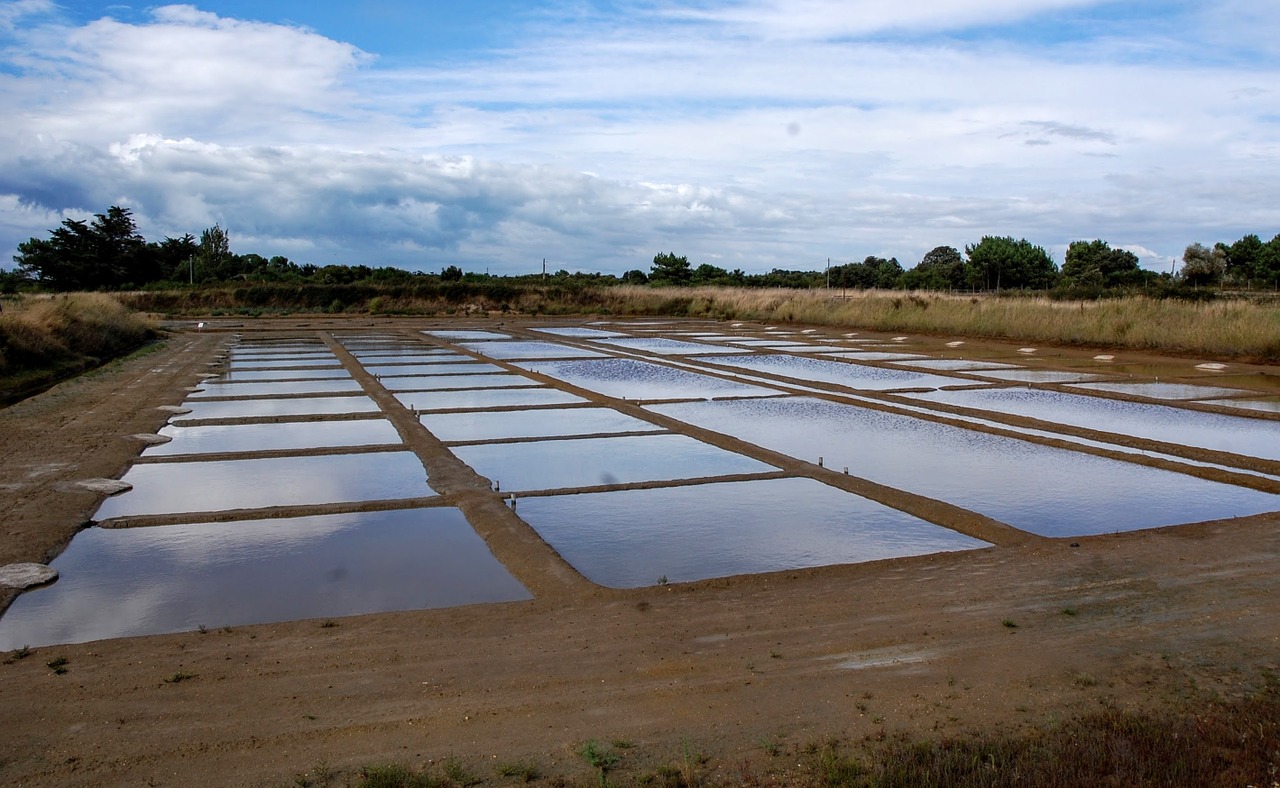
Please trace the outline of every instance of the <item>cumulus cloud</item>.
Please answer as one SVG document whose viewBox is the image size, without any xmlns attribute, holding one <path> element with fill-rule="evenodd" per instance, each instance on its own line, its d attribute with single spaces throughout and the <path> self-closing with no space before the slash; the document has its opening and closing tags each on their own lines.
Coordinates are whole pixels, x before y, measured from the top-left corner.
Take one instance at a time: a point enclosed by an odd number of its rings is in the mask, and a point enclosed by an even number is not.
<svg viewBox="0 0 1280 788">
<path fill-rule="evenodd" d="M 528 270 L 545 256 L 557 267 L 617 271 L 644 266 L 656 251 L 672 249 L 721 266 L 760 270 L 885 254 L 911 264 L 939 243 L 962 247 L 986 234 L 1025 236 L 1053 250 L 1077 239 L 1100 237 L 1157 258 L 1180 255 L 1190 233 L 1209 241 L 1280 228 L 1277 65 L 1264 59 L 1238 63 L 1133 58 L 1157 40 L 1088 37 L 1076 47 L 1044 47 L 1015 35 L 986 37 L 980 46 L 933 32 L 1020 25 L 1049 13 L 1103 13 L 1113 4 L 1084 0 L 925 2 L 712 2 L 628 7 L 628 17 L 596 15 L 529 30 L 521 46 L 462 59 L 386 64 L 370 53 L 306 28 L 228 18 L 190 5 L 155 7 L 140 23 L 104 18 L 80 24 L 50 22 L 54 7 L 40 0 L 0 5 L 0 25 L 11 25 L 0 71 L 0 243 L 9 248 L 71 216 L 130 206 L 148 238 L 198 231 L 217 222 L 231 229 L 233 248 L 318 263 L 359 262 L 435 270 L 454 262 L 473 269 Z M 1152 33 L 1161 44 L 1198 35 L 1166 24 Z M 1268 21 L 1280 17 L 1270 6 L 1237 0 Z"/>
</svg>

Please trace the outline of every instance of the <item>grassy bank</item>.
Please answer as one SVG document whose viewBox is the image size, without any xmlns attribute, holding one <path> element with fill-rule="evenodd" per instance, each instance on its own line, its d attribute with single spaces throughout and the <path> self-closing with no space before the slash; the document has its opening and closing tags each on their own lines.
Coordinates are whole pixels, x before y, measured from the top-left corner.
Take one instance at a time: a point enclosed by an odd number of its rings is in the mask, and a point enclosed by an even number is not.
<svg viewBox="0 0 1280 788">
<path fill-rule="evenodd" d="M 81 293 L 49 296 L 29 296 L 4 300 L 0 305 L 0 402 L 12 401 L 69 376 L 93 367 L 132 350 L 156 335 L 155 327 L 148 319 L 125 306 L 109 295 Z"/>
<path fill-rule="evenodd" d="M 831 290 L 709 288 L 514 286 L 500 281 L 393 287 L 364 286 L 267 286 L 122 294 L 118 297 L 133 309 L 179 315 L 235 315 L 256 316 L 310 312 L 398 315 L 482 315 L 500 313 L 532 315 L 604 314 L 626 316 L 674 316 L 805 324 L 840 328 L 1001 339 L 1020 342 L 1086 346 L 1241 359 L 1280 361 L 1280 302 L 1274 298 L 1191 301 L 1134 297 L 1084 301 L 1057 301 L 1035 296 L 955 295 L 893 291 L 852 291 L 846 296 Z"/>
</svg>

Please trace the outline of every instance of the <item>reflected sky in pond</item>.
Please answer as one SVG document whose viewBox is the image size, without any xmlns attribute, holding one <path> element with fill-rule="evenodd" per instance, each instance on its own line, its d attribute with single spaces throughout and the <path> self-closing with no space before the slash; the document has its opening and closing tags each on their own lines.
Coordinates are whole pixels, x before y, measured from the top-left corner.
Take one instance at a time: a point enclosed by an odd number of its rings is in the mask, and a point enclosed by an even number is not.
<svg viewBox="0 0 1280 788">
<path fill-rule="evenodd" d="M 456 508 L 439 508 L 123 529 L 89 528 L 76 536 L 67 550 L 52 563 L 62 576 L 56 583 L 21 595 L 0 620 L 0 650 L 102 639 L 282 621 L 529 599 L 530 595 L 495 558 Z"/>
<path fill-rule="evenodd" d="M 398 451 L 299 457 L 135 464 L 121 479 L 133 485 L 133 489 L 106 499 L 93 517 L 96 521 L 125 516 L 219 511 L 227 509 L 316 504 L 424 497 L 435 494 L 428 486 L 422 464 L 412 452 Z"/>
<path fill-rule="evenodd" d="M 1132 383 L 1128 382 L 1107 382 L 1105 383 L 1081 383 L 1077 388 L 1125 394 L 1156 399 L 1204 399 L 1221 397 L 1244 393 L 1239 389 L 1211 386 L 1157 382 Z"/>
<path fill-rule="evenodd" d="M 636 337 L 605 339 L 595 340 L 600 343 L 628 350 L 635 350 L 664 355 L 679 355 L 736 352 L 742 353 L 749 352 L 743 349 L 727 348 L 722 346 L 662 338 Z"/>
<path fill-rule="evenodd" d="M 449 340 L 509 340 L 513 338 L 508 334 L 482 330 L 428 330 L 421 332 L 427 335 Z"/>
<path fill-rule="evenodd" d="M 587 402 L 583 398 L 551 388 L 539 387 L 515 389 L 478 389 L 459 391 L 399 392 L 394 396 L 408 408 L 424 411 L 462 409 L 478 409 L 500 407 L 529 407 L 545 405 L 560 405 Z"/>
<path fill-rule="evenodd" d="M 542 373 L 583 389 L 610 396 L 635 400 L 753 396 L 770 396 L 778 394 L 777 390 L 741 383 L 634 359 L 611 358 L 602 360 L 523 363 L 518 366 Z"/>
<path fill-rule="evenodd" d="M 451 449 L 455 455 L 481 475 L 500 483 L 502 491 L 527 491 L 775 471 L 773 467 L 750 458 L 723 450 L 682 435 L 660 434 L 651 436 L 617 437 L 539 441 L 523 443 L 459 446 Z"/>
<path fill-rule="evenodd" d="M 924 400 L 1007 414 L 1180 445 L 1196 447 L 1280 461 L 1280 422 L 1269 420 L 1191 410 L 1170 406 L 1043 390 L 1018 388 L 939 392 L 911 395 Z"/>
<path fill-rule="evenodd" d="M 785 377 L 803 383 L 814 381 L 830 383 L 854 389 L 879 390 L 906 388 L 930 388 L 967 383 L 963 379 L 907 370 L 891 369 L 814 358 L 775 354 L 744 357 L 712 357 L 703 360 L 708 362 Z"/>
<path fill-rule="evenodd" d="M 1009 369 L 1018 369 L 1017 365 L 999 362 L 964 359 L 912 359 L 892 362 L 898 366 L 945 371 L 963 371 Z"/>
<path fill-rule="evenodd" d="M 461 346 L 469 350 L 495 359 L 507 360 L 550 358 L 585 358 L 604 357 L 606 353 L 545 341 L 521 340 L 506 342 L 466 343 Z"/>
<path fill-rule="evenodd" d="M 213 398 L 225 398 L 272 395 L 340 393 L 362 391 L 360 384 L 352 379 L 347 379 L 280 382 L 206 383 L 201 386 L 201 390 L 191 394 L 188 399 Z"/>
<path fill-rule="evenodd" d="M 517 514 L 590 581 L 611 587 L 636 587 L 654 584 L 660 576 L 676 582 L 976 548 L 987 544 L 809 479 L 776 479 L 645 490 L 617 491 L 529 498 L 518 501 Z"/>
<path fill-rule="evenodd" d="M 997 369 L 980 371 L 973 374 L 1005 381 L 1027 383 L 1067 383 L 1098 380 L 1107 378 L 1108 376 L 1088 373 L 1057 370 L 1035 369 L 1013 369 L 1005 370 Z"/>
<path fill-rule="evenodd" d="M 469 356 L 462 354 L 448 352 L 434 355 L 418 354 L 403 354 L 372 356 L 357 356 L 358 360 L 370 373 L 380 373 L 380 367 L 411 364 L 416 365 L 445 365 L 470 362 L 481 363 Z"/>
<path fill-rule="evenodd" d="M 311 359 L 304 359 L 268 360 L 260 359 L 230 360 L 229 365 L 230 369 L 238 371 L 243 370 L 289 369 L 302 368 L 342 368 L 336 357 L 331 356 L 325 357 L 318 357 Z"/>
<path fill-rule="evenodd" d="M 1264 398 L 1262 399 L 1237 399 L 1205 400 L 1203 404 L 1209 404 L 1238 409 L 1259 411 L 1280 414 L 1280 398 Z"/>
<path fill-rule="evenodd" d="M 660 431 L 665 429 L 649 422 L 623 414 L 609 408 L 592 407 L 488 412 L 478 412 L 425 415 L 420 419 L 427 429 L 443 441 L 476 441 L 498 439 L 583 435 L 645 431 Z"/>
<path fill-rule="evenodd" d="M 366 395 L 355 396 L 225 400 L 221 401 L 189 399 L 182 405 L 193 412 L 175 417 L 174 422 L 179 424 L 182 420 L 317 415 L 378 412 L 378 406 Z"/>
<path fill-rule="evenodd" d="M 538 327 L 531 330 L 543 333 L 547 333 L 564 336 L 593 338 L 614 337 L 621 337 L 626 335 L 615 332 L 606 330 L 581 327 Z"/>
<path fill-rule="evenodd" d="M 403 391 L 478 388 L 494 388 L 538 385 L 535 381 L 518 374 L 505 372 L 498 374 L 472 374 L 383 378 L 380 382 L 390 391 Z"/>
<path fill-rule="evenodd" d="M 309 449 L 325 447 L 401 444 L 400 436 L 386 418 L 336 421 L 271 423 L 242 425 L 166 426 L 158 432 L 173 439 L 169 443 L 148 447 L 142 454 L 146 457 L 161 457 L 174 455 Z"/>
<path fill-rule="evenodd" d="M 1280 510 L 1280 496 L 1129 463 L 879 411 L 806 398 L 654 405 L 648 409 L 812 462 L 823 456 L 827 468 L 847 467 L 852 475 L 955 504 L 1036 534 L 1047 536 L 1075 536 L 1137 529 Z"/>
<path fill-rule="evenodd" d="M 410 364 L 379 366 L 370 366 L 366 368 L 369 373 L 382 377 L 471 374 L 484 373 L 502 373 L 506 371 L 496 365 L 472 360 L 468 362 L 456 363 L 426 364 Z"/>
<path fill-rule="evenodd" d="M 226 382 L 249 382 L 264 381 L 342 379 L 351 377 L 347 371 L 340 367 L 317 369 L 277 368 L 266 370 L 250 370 L 234 368 L 217 378 L 208 380 L 208 385 L 214 385 Z"/>
</svg>

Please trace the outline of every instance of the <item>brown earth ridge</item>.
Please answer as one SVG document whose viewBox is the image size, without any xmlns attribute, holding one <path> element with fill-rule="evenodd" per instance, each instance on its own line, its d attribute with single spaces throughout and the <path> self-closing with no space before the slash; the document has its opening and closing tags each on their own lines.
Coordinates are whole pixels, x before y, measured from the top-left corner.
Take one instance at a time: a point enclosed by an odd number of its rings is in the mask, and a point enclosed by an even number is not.
<svg viewBox="0 0 1280 788">
<path fill-rule="evenodd" d="M 624 590 L 601 588 L 583 579 L 504 506 L 500 495 L 453 457 L 378 382 L 362 372 L 357 377 L 429 469 L 433 487 L 462 509 L 499 559 L 534 594 L 532 601 L 259 625 L 33 648 L 31 656 L 0 664 L 0 783 L 15 785 L 288 785 L 325 766 L 349 775 L 364 764 L 402 763 L 416 769 L 452 758 L 492 785 L 513 782 L 495 775 L 495 766 L 524 760 L 559 783 L 596 784 L 597 774 L 578 753 L 585 741 L 626 742 L 610 781 L 624 783 L 664 764 L 688 764 L 708 784 L 738 784 L 745 774 L 765 773 L 771 783 L 806 784 L 797 753 L 814 742 L 907 734 L 935 738 L 1032 729 L 1108 707 L 1159 709 L 1204 692 L 1231 699 L 1253 691 L 1280 666 L 1280 514 L 1067 540 L 1034 537 L 970 513 L 960 529 L 996 544 L 981 550 Z M 80 479 L 121 477 L 143 446 L 130 435 L 155 432 L 219 357 L 237 332 L 322 337 L 348 363 L 330 331 L 417 331 L 441 320 L 325 318 L 229 322 L 205 331 L 177 330 L 161 348 L 122 360 L 1 411 L 0 564 L 52 560 L 87 522 L 102 496 L 74 485 Z M 784 473 L 807 475 L 916 511 L 946 504 L 907 496 L 804 463 L 775 458 Z M 1189 374 L 1195 361 L 1133 356 L 1132 364 Z M 1046 351 L 1040 360 L 1065 367 L 1083 364 L 1090 354 L 1079 350 Z M 971 352 L 1011 352 L 1007 346 L 974 344 Z M 697 434 L 733 450 L 749 448 L 713 435 Z M 1242 474 L 1220 468 L 1203 474 L 1236 480 Z M 67 660 L 61 675 L 46 666 L 55 657 Z M 1275 474 L 1274 463 L 1260 462 L 1252 470 Z M 1274 382 L 1274 367 L 1251 369 Z M 448 327 L 492 327 L 480 320 Z"/>
</svg>

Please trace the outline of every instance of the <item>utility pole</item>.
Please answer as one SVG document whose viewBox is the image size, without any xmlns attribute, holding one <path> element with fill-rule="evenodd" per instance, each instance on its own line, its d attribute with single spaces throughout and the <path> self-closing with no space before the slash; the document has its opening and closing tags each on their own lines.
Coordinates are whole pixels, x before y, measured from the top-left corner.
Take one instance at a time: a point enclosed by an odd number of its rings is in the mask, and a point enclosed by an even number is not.
<svg viewBox="0 0 1280 788">
<path fill-rule="evenodd" d="M 543 257 L 542 264 L 542 277 L 545 282 L 547 274 L 546 273 L 546 261 Z"/>
<path fill-rule="evenodd" d="M 830 257 L 827 258 L 825 273 L 826 273 L 826 287 L 829 291 L 830 287 Z"/>
</svg>

